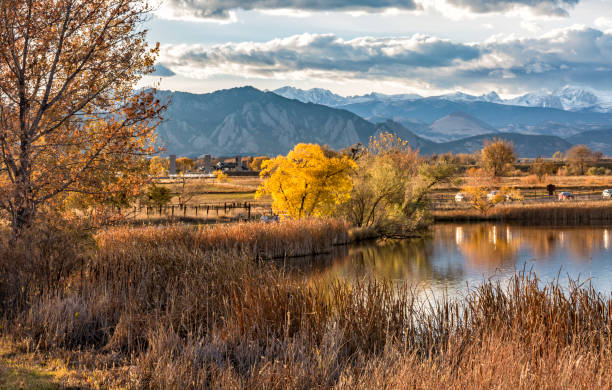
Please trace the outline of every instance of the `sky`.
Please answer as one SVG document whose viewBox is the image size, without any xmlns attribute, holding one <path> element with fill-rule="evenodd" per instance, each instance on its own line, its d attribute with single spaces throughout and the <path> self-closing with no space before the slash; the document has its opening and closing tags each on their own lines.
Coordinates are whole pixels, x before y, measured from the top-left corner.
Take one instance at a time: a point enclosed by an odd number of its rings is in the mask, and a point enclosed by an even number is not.
<svg viewBox="0 0 612 390">
<path fill-rule="evenodd" d="M 371 93 L 414 93 L 429 96 L 458 91 L 480 95 L 494 90 L 504 97 L 512 97 L 528 92 L 549 92 L 565 86 L 578 86 L 608 94 L 612 93 L 612 0 L 157 0 L 156 9 L 146 26 L 150 43 L 160 42 L 160 53 L 155 73 L 141 80 L 143 86 L 157 85 L 162 89 L 200 93 L 248 85 L 264 90 L 288 85 L 303 89 L 324 88 L 345 96 Z"/>
</svg>

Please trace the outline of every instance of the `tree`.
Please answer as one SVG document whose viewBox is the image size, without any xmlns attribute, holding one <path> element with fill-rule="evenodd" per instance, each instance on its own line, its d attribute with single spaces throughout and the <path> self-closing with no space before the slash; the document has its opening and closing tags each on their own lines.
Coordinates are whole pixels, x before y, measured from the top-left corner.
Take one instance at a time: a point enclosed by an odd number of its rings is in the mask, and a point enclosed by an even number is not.
<svg viewBox="0 0 612 390">
<path fill-rule="evenodd" d="M 349 200 L 342 207 L 343 214 L 354 226 L 371 228 L 379 234 L 389 237 L 399 237 L 409 235 L 426 220 L 427 196 L 435 185 L 449 181 L 456 175 L 456 166 L 443 159 L 427 162 L 419 158 L 418 152 L 411 149 L 407 142 L 390 133 L 383 132 L 370 140 L 369 144 L 359 155 L 357 170 L 352 174 L 353 186 Z"/>
<path fill-rule="evenodd" d="M 545 161 L 542 157 L 537 157 L 531 165 L 530 170 L 533 174 L 537 176 L 538 180 L 541 182 L 545 176 L 550 175 L 554 173 L 556 168 L 554 163 Z"/>
<path fill-rule="evenodd" d="M 218 182 L 227 182 L 228 180 L 228 175 L 224 172 L 221 170 L 216 170 L 212 173 L 215 175 Z"/>
<path fill-rule="evenodd" d="M 152 185 L 147 195 L 147 203 L 154 206 L 165 206 L 169 202 L 170 202 L 173 196 L 170 190 L 166 187 L 162 186 Z"/>
<path fill-rule="evenodd" d="M 466 200 L 470 205 L 473 208 L 481 212 L 483 215 L 487 215 L 490 210 L 498 204 L 503 202 L 506 200 L 522 200 L 523 197 L 518 189 L 504 187 L 493 193 L 491 187 L 484 185 L 474 185 L 470 186 L 466 186 L 461 189 L 461 192 L 465 194 Z"/>
<path fill-rule="evenodd" d="M 327 157 L 322 147 L 315 144 L 298 144 L 285 156 L 280 156 L 263 162 L 260 176 L 264 179 L 257 192 L 256 197 L 271 195 L 273 200 L 273 209 L 275 213 L 285 213 L 295 218 L 300 218 L 312 216 L 329 216 L 339 205 L 348 200 L 352 185 L 350 173 L 357 166 L 348 156 L 336 157 Z"/>
<path fill-rule="evenodd" d="M 260 171 L 262 166 L 262 163 L 270 158 L 266 156 L 256 156 L 258 157 L 254 157 L 249 166 L 250 166 L 250 169 L 254 171 Z"/>
<path fill-rule="evenodd" d="M 192 170 L 194 166 L 194 162 L 191 158 L 185 157 L 180 157 L 176 159 L 176 166 L 178 171 L 183 173 L 187 171 Z"/>
<path fill-rule="evenodd" d="M 147 170 L 142 156 L 153 152 L 154 130 L 165 107 L 150 92 L 133 93 L 133 87 L 142 75 L 152 71 L 158 48 L 150 49 L 145 41 L 146 31 L 141 27 L 149 8 L 145 0 L 0 0 L 2 23 L 0 37 L 0 208 L 6 212 L 15 237 L 32 224 L 39 210 L 51 202 L 56 202 L 69 193 L 79 193 L 101 202 L 120 193 L 134 195 L 146 180 Z"/>
<path fill-rule="evenodd" d="M 512 164 L 516 159 L 513 143 L 506 140 L 494 138 L 493 140 L 484 140 L 484 147 L 481 153 L 481 163 L 485 169 L 495 177 L 503 176 L 507 172 L 509 164 Z"/>
<path fill-rule="evenodd" d="M 567 151 L 565 156 L 568 161 L 570 170 L 572 174 L 579 175 L 584 175 L 588 169 L 589 163 L 595 161 L 595 157 L 592 151 L 585 145 L 576 145 Z"/>
<path fill-rule="evenodd" d="M 165 158 L 159 156 L 155 156 L 149 160 L 149 171 L 151 175 L 156 176 L 166 176 L 168 172 L 169 168 L 169 160 Z"/>
<path fill-rule="evenodd" d="M 562 162 L 564 159 L 564 154 L 560 151 L 556 151 L 553 155 L 552 157 L 555 162 Z"/>
</svg>

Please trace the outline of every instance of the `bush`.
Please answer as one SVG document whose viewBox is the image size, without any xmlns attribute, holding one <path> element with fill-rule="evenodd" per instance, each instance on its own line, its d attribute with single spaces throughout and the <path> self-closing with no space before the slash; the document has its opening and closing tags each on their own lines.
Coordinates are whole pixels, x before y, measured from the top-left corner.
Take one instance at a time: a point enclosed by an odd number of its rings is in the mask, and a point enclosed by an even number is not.
<svg viewBox="0 0 612 390">
<path fill-rule="evenodd" d="M 611 170 L 604 167 L 591 167 L 587 170 L 586 175 L 593 176 L 604 176 L 611 175 L 612 171 Z"/>
</svg>

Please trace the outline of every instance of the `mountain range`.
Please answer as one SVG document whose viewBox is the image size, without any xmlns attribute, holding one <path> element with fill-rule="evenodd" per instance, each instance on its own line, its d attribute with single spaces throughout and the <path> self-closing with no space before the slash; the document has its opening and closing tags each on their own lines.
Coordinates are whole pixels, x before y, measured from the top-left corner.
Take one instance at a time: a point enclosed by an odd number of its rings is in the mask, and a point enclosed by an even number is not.
<svg viewBox="0 0 612 390">
<path fill-rule="evenodd" d="M 493 93 L 476 97 L 464 94 L 423 98 L 417 95 L 395 95 L 373 94 L 349 97 L 343 97 L 321 89 L 304 91 L 289 87 L 274 92 L 258 90 L 252 87 L 241 87 L 204 94 L 162 91 L 158 92 L 161 98 L 169 98 L 170 102 L 165 121 L 158 128 L 158 142 L 165 147 L 168 154 L 199 156 L 204 154 L 223 155 L 284 154 L 296 144 L 302 142 L 325 144 L 337 150 L 357 143 L 366 144 L 370 137 L 383 130 L 394 132 L 425 154 L 450 152 L 467 153 L 480 149 L 484 140 L 496 137 L 512 140 L 519 155 L 523 157 L 549 156 L 558 150 L 563 151 L 577 143 L 589 144 L 591 134 L 593 140 L 590 144 L 606 154 L 612 154 L 612 137 L 609 142 L 604 134 L 612 128 L 612 113 L 599 110 L 565 110 L 547 107 L 531 107 L 495 102 L 500 97 Z"/>
<path fill-rule="evenodd" d="M 458 92 L 432 97 L 434 98 L 463 103 L 484 102 L 527 107 L 552 108 L 568 111 L 579 111 L 612 112 L 612 95 L 590 89 L 571 86 L 566 86 L 550 92 L 533 92 L 509 99 L 503 99 L 494 91 L 479 96 Z M 409 94 L 387 95 L 376 93 L 358 96 L 343 97 L 324 89 L 316 88 L 305 90 L 287 86 L 272 91 L 287 98 L 299 100 L 306 103 L 314 103 L 337 107 L 351 104 L 378 101 L 382 102 L 406 100 L 416 100 L 424 98 L 416 94 Z"/>
</svg>

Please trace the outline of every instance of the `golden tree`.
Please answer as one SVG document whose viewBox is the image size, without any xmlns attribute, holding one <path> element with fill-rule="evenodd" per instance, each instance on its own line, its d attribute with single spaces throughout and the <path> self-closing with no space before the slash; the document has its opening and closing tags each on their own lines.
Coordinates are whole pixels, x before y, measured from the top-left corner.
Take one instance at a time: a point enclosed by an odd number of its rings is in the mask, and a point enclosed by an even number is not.
<svg viewBox="0 0 612 390">
<path fill-rule="evenodd" d="M 257 197 L 269 194 L 273 200 L 273 210 L 277 213 L 285 213 L 295 218 L 299 218 L 311 216 L 326 216 L 331 215 L 338 205 L 348 200 L 352 185 L 350 173 L 357 166 L 348 156 L 334 157 L 327 157 L 321 146 L 314 144 L 298 144 L 285 156 L 280 156 L 263 162 L 260 175 L 264 180 L 257 192 Z"/>
<path fill-rule="evenodd" d="M 165 158 L 159 156 L 155 156 L 149 160 L 149 173 L 154 176 L 165 176 L 168 174 L 169 166 L 169 160 Z"/>
<path fill-rule="evenodd" d="M 249 165 L 251 170 L 256 171 L 260 171 L 262 166 L 262 163 L 270 158 L 266 156 L 257 156 L 256 158 L 255 156 Z"/>
<path fill-rule="evenodd" d="M 481 162 L 484 168 L 496 178 L 505 174 L 508 168 L 508 165 L 513 163 L 516 159 L 516 156 L 514 150 L 514 144 L 511 142 L 506 140 L 494 138 L 493 140 L 484 140 L 484 146 L 481 152 Z"/>
<path fill-rule="evenodd" d="M 473 209 L 480 211 L 483 215 L 487 215 L 490 210 L 500 203 L 507 201 L 519 201 L 524 199 L 521 193 L 517 188 L 503 187 L 498 190 L 493 191 L 492 188 L 486 185 L 466 185 L 460 191 L 466 196 L 466 200 Z"/>
<path fill-rule="evenodd" d="M 0 0 L 1 25 L 0 33 L 0 207 L 6 212 L 16 236 L 31 224 L 42 206 L 60 200 L 66 193 L 78 193 L 89 199 L 104 202 L 116 197 L 133 195 L 146 179 L 147 165 L 142 156 L 153 152 L 154 128 L 165 108 L 152 93 L 141 92 L 134 95 L 133 88 L 142 75 L 152 72 L 158 48 L 149 48 L 145 40 L 146 32 L 142 27 L 149 9 L 146 0 Z"/>
<path fill-rule="evenodd" d="M 194 162 L 191 158 L 185 157 L 180 157 L 176 159 L 176 164 L 177 168 L 180 172 L 184 173 L 187 171 L 192 170 L 194 166 Z"/>
</svg>

